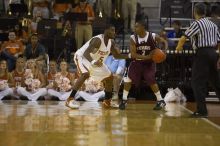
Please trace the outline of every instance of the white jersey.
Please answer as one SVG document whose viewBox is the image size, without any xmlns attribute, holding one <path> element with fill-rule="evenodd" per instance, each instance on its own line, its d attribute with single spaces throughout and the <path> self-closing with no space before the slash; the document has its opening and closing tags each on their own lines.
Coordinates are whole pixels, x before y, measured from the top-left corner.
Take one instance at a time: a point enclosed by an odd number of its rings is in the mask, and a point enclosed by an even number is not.
<svg viewBox="0 0 220 146">
<path fill-rule="evenodd" d="M 77 51 L 76 54 L 78 56 L 80 56 L 84 58 L 83 55 L 86 50 L 88 47 L 90 43 L 93 38 L 99 38 L 101 40 L 101 44 L 97 51 L 98 52 L 93 53 L 95 54 L 91 53 L 90 54 L 93 60 L 100 60 L 101 58 L 102 62 L 106 62 L 105 61 L 107 57 L 110 53 L 111 45 L 112 45 L 112 41 L 110 38 L 108 41 L 107 47 L 104 42 L 104 35 L 102 34 L 99 35 L 95 36 L 92 38 Z"/>
<path fill-rule="evenodd" d="M 75 63 L 77 67 L 77 69 L 79 73 L 80 74 L 89 72 L 91 78 L 92 78 L 97 81 L 101 81 L 106 78 L 110 76 L 111 74 L 110 70 L 108 68 L 104 63 L 106 59 L 110 53 L 111 46 L 112 44 L 112 40 L 110 39 L 109 38 L 108 43 L 109 44 L 105 45 L 104 40 L 104 35 L 100 34 L 100 35 L 95 36 L 91 39 L 76 52 L 74 58 Z M 102 61 L 103 65 L 100 67 L 98 67 L 92 66 L 91 62 L 90 62 L 84 57 L 84 53 L 88 47 L 90 43 L 93 38 L 98 38 L 101 40 L 101 44 L 100 46 L 95 53 L 90 53 L 92 59 L 98 61 L 96 60 Z"/>
</svg>

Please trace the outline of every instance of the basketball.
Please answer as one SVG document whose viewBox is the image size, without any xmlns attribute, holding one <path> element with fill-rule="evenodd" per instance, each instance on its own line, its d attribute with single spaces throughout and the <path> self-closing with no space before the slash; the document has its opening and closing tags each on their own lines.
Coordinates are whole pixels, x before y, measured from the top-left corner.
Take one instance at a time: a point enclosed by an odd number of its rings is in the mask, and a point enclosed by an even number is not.
<svg viewBox="0 0 220 146">
<path fill-rule="evenodd" d="M 163 62 L 166 58 L 166 55 L 161 49 L 157 48 L 153 50 L 152 51 L 152 59 L 155 63 L 159 63 Z"/>
</svg>

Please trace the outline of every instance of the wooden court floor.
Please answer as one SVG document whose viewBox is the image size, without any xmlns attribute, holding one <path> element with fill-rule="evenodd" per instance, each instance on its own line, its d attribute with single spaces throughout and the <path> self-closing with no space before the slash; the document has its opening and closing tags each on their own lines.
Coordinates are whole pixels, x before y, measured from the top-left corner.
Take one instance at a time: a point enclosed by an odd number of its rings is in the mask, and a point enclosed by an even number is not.
<svg viewBox="0 0 220 146">
<path fill-rule="evenodd" d="M 153 111 L 152 109 L 154 105 L 153 103 L 145 102 L 133 102 L 127 106 L 127 110 L 123 111 L 116 109 L 103 109 L 99 103 L 86 102 L 82 102 L 79 110 L 72 110 L 65 107 L 64 102 L 52 101 L 41 101 L 37 102 L 27 101 L 15 101 L 0 101 L 0 146 L 220 146 L 220 129 L 219 125 L 208 119 L 200 119 L 190 118 L 190 104 L 183 105 L 174 103 L 168 104 L 165 110 L 161 111 Z M 213 118 L 220 119 L 220 114 L 211 113 Z M 214 109 L 220 113 L 219 103 Z"/>
</svg>

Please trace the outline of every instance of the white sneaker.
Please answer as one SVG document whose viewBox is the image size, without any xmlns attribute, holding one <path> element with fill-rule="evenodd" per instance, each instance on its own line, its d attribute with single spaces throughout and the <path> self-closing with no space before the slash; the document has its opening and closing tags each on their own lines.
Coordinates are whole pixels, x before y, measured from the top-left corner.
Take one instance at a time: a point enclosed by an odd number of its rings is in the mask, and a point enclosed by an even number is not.
<svg viewBox="0 0 220 146">
<path fill-rule="evenodd" d="M 110 106 L 113 108 L 119 108 L 119 104 L 113 102 L 112 101 Z"/>
<path fill-rule="evenodd" d="M 67 100 L 65 105 L 70 108 L 73 109 L 78 109 L 80 105 L 79 104 L 78 102 L 77 102 L 73 99 L 69 100 Z"/>
</svg>

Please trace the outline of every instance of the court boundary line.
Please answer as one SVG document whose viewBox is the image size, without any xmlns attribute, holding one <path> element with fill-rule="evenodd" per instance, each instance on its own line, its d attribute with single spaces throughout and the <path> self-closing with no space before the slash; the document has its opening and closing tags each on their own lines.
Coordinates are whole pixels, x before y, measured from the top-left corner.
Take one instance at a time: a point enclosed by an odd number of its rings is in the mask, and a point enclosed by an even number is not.
<svg viewBox="0 0 220 146">
<path fill-rule="evenodd" d="M 211 125 L 220 130 L 220 126 L 218 125 L 206 118 L 196 118 L 198 119 L 202 119 Z M 179 105 L 182 106 L 180 107 L 192 114 L 193 112 L 184 106 L 183 105 Z"/>
</svg>

